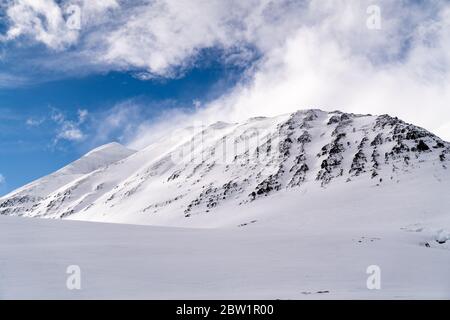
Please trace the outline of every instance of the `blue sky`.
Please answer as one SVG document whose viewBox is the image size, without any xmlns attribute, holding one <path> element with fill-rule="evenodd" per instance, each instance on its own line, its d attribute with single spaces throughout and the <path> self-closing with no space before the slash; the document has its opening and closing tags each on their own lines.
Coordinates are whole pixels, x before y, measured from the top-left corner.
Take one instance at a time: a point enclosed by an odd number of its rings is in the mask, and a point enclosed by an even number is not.
<svg viewBox="0 0 450 320">
<path fill-rule="evenodd" d="M 57 79 L 46 81 L 47 77 L 51 79 L 55 75 L 42 72 L 27 78 L 28 83 L 16 86 L 0 88 L 0 171 L 4 180 L 0 187 L 0 195 L 60 168 L 96 146 L 113 141 L 122 142 L 125 128 L 118 127 L 108 132 L 106 136 L 99 137 L 96 131 L 97 119 L 108 116 L 115 107 L 122 110 L 121 105 L 131 105 L 140 109 L 136 125 L 145 121 L 151 121 L 163 111 L 171 109 L 183 109 L 189 111 L 218 97 L 234 85 L 243 71 L 242 67 L 230 66 L 215 60 L 216 53 L 208 53 L 207 62 L 204 56 L 196 66 L 175 79 L 158 78 L 146 80 L 139 79 L 133 71 L 112 71 L 86 75 L 64 76 L 59 75 Z M 59 136 L 66 122 L 73 123 L 73 126 L 83 134 L 82 138 L 75 136 Z M 80 120 L 80 112 L 87 112 L 86 119 Z"/>
<path fill-rule="evenodd" d="M 359 113 L 392 114 L 431 131 L 450 141 L 450 2 L 437 0 L 374 1 L 318 0 L 226 0 L 151 0 L 0 0 L 0 195 L 53 171 L 76 159 L 92 148 L 111 141 L 118 141 L 130 146 L 145 146 L 147 137 L 193 122 L 240 121 L 253 116 L 272 116 L 310 107 Z"/>
</svg>

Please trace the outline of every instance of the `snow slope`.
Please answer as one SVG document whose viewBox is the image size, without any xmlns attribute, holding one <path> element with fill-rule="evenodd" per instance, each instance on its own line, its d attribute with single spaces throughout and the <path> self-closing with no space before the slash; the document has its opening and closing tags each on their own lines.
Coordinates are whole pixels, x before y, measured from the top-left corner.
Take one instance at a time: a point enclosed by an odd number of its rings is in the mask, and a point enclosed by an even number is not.
<svg viewBox="0 0 450 320">
<path fill-rule="evenodd" d="M 12 217 L 0 217 L 0 299 L 28 298 L 89 299 L 97 298 L 104 299 L 120 298 L 127 299 L 429 299 L 450 299 L 450 240 L 440 245 L 436 240 L 442 229 L 449 231 L 449 200 L 438 194 L 411 194 L 411 188 L 404 189 L 393 184 L 390 192 L 365 198 L 356 189 L 354 197 L 349 196 L 349 189 L 325 197 L 302 195 L 308 202 L 302 205 L 293 202 L 293 197 L 280 193 L 271 201 L 288 202 L 285 206 L 273 207 L 268 199 L 253 203 L 247 220 L 242 220 L 241 226 L 213 229 L 140 226 Z M 66 287 L 68 265 L 78 265 L 81 269 L 81 290 L 70 291 Z M 381 290 L 368 290 L 366 269 L 373 264 L 381 268 Z M 426 190 L 430 185 L 426 182 L 421 190 Z M 317 201 L 325 205 L 317 207 Z"/>
<path fill-rule="evenodd" d="M 138 152 L 124 151 L 119 159 L 107 161 L 84 171 L 73 171 L 59 184 L 61 172 L 42 179 L 0 199 L 0 284 L 0 298 L 65 298 L 242 299 L 336 299 L 358 298 L 383 299 L 450 298 L 450 197 L 449 144 L 425 130 L 388 116 L 357 115 L 305 109 L 293 114 L 270 118 L 254 118 L 239 124 L 218 123 L 200 130 L 182 130 Z M 79 265 L 82 271 L 82 291 L 70 291 L 65 287 L 68 265 Z M 366 269 L 373 264 L 381 268 L 381 290 L 368 290 Z M 60 218 L 125 224 L 111 224 L 51 220 Z M 22 197 L 33 200 L 33 206 L 17 201 Z M 53 219 L 27 219 L 23 217 L 44 217 Z"/>
<path fill-rule="evenodd" d="M 117 143 L 113 142 L 94 149 L 81 158 L 50 175 L 37 180 L 20 188 L 1 198 L 0 199 L 0 214 L 7 215 L 23 215 L 35 211 L 37 207 L 42 207 L 43 204 L 50 204 L 47 200 L 50 194 L 57 194 L 63 197 L 66 196 L 67 189 L 65 187 L 100 169 L 104 170 L 110 165 L 135 153 L 135 151 L 127 148 Z M 51 210 L 51 207 L 46 208 Z"/>
<path fill-rule="evenodd" d="M 302 195 L 317 192 L 319 197 L 349 185 L 350 193 L 359 188 L 364 190 L 363 198 L 387 192 L 391 185 L 399 184 L 408 189 L 410 179 L 421 181 L 430 176 L 447 183 L 450 144 L 423 129 L 386 115 L 379 116 L 347 114 L 337 111 L 303 110 L 295 113 L 272 118 L 253 118 L 242 123 L 230 124 L 221 122 L 195 130 L 182 130 L 134 154 L 126 150 L 106 165 L 91 167 L 81 173 L 67 175 L 60 172 L 37 181 L 0 199 L 0 214 L 22 216 L 155 225 L 203 227 L 220 226 L 219 221 L 223 221 L 224 225 L 235 225 L 246 219 L 252 205 L 269 196 L 275 209 L 282 206 L 274 196 L 285 193 L 297 205 L 303 205 Z M 437 183 L 432 191 L 443 195 L 444 191 Z M 71 167 L 81 167 L 77 162 L 62 171 L 72 173 Z M 319 200 L 315 205 L 322 206 Z"/>
</svg>

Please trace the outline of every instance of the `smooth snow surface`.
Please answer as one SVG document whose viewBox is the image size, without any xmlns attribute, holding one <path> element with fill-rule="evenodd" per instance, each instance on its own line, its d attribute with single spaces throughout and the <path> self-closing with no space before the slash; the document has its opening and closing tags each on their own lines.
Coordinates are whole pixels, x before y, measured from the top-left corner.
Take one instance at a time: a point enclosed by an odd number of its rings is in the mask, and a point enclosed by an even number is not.
<svg viewBox="0 0 450 320">
<path fill-rule="evenodd" d="M 437 244 L 434 239 L 434 221 L 426 220 L 433 212 L 418 212 L 405 222 L 387 217 L 395 212 L 357 211 L 344 218 L 339 218 L 345 211 L 346 204 L 341 204 L 340 210 L 325 212 L 305 212 L 298 210 L 289 214 L 280 208 L 279 215 L 292 218 L 289 225 L 256 222 L 240 228 L 192 229 L 44 220 L 13 217 L 0 217 L 0 299 L 26 298 L 41 299 L 53 298 L 66 299 L 116 299 L 364 299 L 450 299 L 450 244 Z M 69 291 L 66 287 L 68 265 L 78 265 L 81 269 L 81 290 Z M 378 265 L 381 269 L 381 290 L 368 290 L 366 286 L 367 277 L 366 270 L 369 265 Z"/>
</svg>

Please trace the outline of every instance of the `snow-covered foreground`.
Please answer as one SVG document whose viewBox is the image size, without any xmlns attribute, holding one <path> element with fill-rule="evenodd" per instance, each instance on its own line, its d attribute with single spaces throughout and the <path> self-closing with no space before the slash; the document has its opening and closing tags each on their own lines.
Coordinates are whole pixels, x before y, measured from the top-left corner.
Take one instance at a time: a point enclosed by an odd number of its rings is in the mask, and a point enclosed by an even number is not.
<svg viewBox="0 0 450 320">
<path fill-rule="evenodd" d="M 296 202 L 290 193 L 281 193 L 255 203 L 242 213 L 242 223 L 256 221 L 240 227 L 231 224 L 227 227 L 198 229 L 110 224 L 11 217 L 0 217 L 0 298 L 52 298 L 75 299 L 83 298 L 194 299 L 313 299 L 365 298 L 370 299 L 450 298 L 450 242 L 439 244 L 436 240 L 439 235 L 443 239 L 450 226 L 448 210 L 450 201 L 442 192 L 433 192 L 440 183 L 431 178 L 415 188 L 408 188 L 392 185 L 390 190 L 370 196 L 356 189 L 339 188 L 340 192 L 317 193 L 297 195 Z M 78 265 L 81 269 L 81 290 L 70 291 L 66 287 L 68 265 Z M 381 290 L 368 290 L 366 269 L 370 264 L 381 267 Z M 270 203 L 283 203 L 276 215 Z"/>
</svg>

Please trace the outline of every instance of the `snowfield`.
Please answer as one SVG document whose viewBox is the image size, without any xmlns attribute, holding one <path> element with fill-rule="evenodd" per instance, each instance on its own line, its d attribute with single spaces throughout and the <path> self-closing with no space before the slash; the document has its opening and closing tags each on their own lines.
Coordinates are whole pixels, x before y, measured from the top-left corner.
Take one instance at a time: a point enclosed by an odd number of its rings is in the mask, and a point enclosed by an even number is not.
<svg viewBox="0 0 450 320">
<path fill-rule="evenodd" d="M 371 197 L 357 189 L 328 192 L 323 196 L 306 193 L 296 197 L 295 193 L 274 195 L 255 203 L 243 213 L 239 223 L 232 225 L 224 213 L 217 224 L 229 222 L 229 227 L 213 228 L 182 228 L 110 224 L 11 217 L 0 217 L 0 299 L 26 298 L 41 299 L 53 298 L 73 299 L 287 299 L 450 299 L 450 240 L 440 244 L 436 240 L 443 230 L 450 230 L 449 208 L 450 199 L 437 191 L 438 186 L 448 191 L 449 183 L 439 182 L 432 177 L 418 186 L 419 190 L 393 185 L 391 190 L 378 196 L 375 192 Z M 81 290 L 70 291 L 66 287 L 68 265 L 78 265 L 81 269 Z M 367 290 L 367 267 L 377 265 L 381 270 L 381 290 Z"/>
<path fill-rule="evenodd" d="M 292 114 L 271 118 L 254 118 L 239 124 L 216 123 L 190 135 L 182 130 L 169 139 L 156 142 L 143 150 L 135 151 L 115 143 L 98 148 L 66 167 L 0 198 L 0 298 L 127 299 L 450 299 L 450 144 L 425 130 L 389 116 L 358 115 L 317 110 L 304 110 Z M 81 290 L 67 290 L 67 267 L 76 265 L 81 269 Z M 368 269 L 381 271 L 377 276 L 381 287 L 372 291 L 367 287 Z"/>
</svg>

